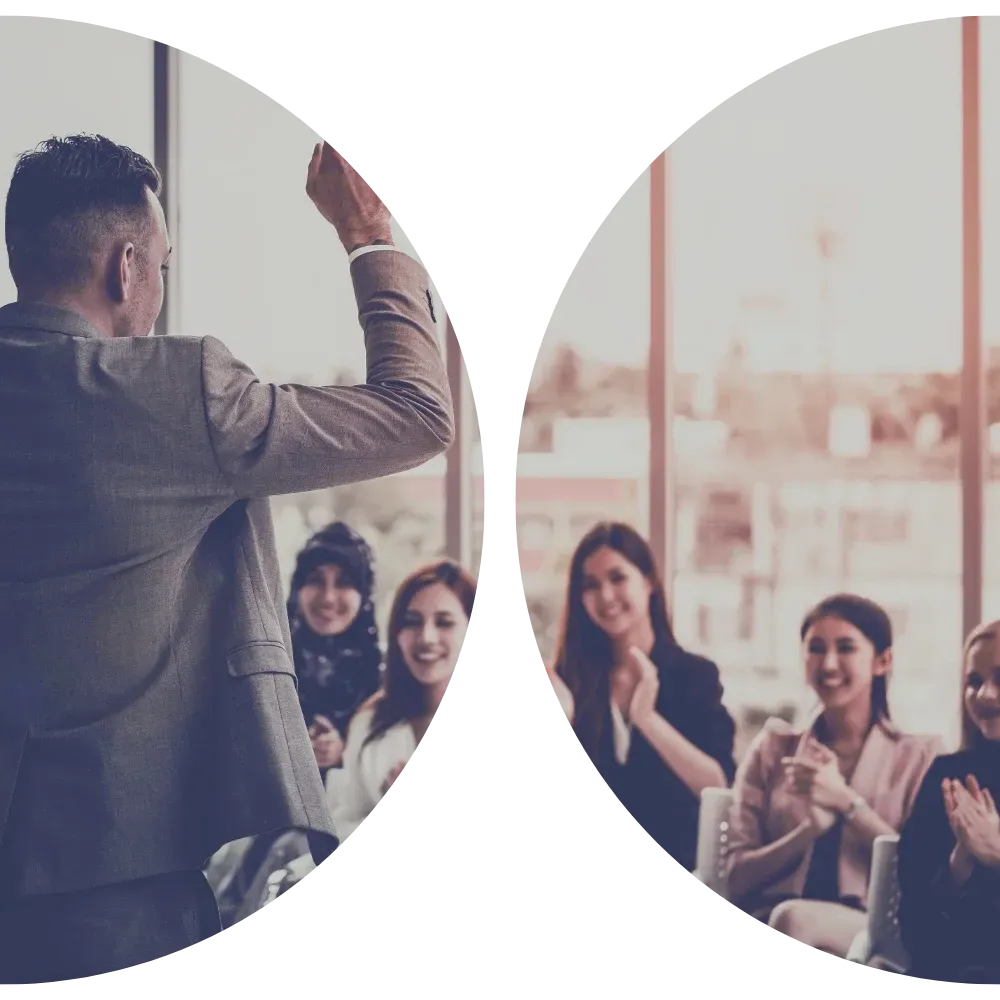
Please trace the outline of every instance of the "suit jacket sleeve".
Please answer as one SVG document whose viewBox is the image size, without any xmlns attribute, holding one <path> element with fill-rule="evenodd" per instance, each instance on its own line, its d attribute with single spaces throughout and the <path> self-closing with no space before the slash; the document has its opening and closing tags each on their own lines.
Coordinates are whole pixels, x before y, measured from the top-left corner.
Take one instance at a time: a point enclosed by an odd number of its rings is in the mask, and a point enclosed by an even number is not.
<svg viewBox="0 0 1000 1000">
<path fill-rule="evenodd" d="M 744 852 L 757 849 L 765 845 L 767 838 L 764 819 L 773 753 L 774 733 L 767 723 L 750 745 L 736 773 L 733 788 L 733 800 L 730 817 L 730 840 L 729 861 L 731 866 Z"/>
<path fill-rule="evenodd" d="M 417 466 L 449 447 L 454 437 L 453 414 L 447 378 L 434 327 L 427 276 L 422 267 L 402 252 L 385 251 L 363 255 L 350 265 L 367 352 L 367 381 L 359 386 L 274 385 L 262 383 L 215 338 L 205 337 L 202 343 L 202 380 L 206 420 L 216 460 L 223 476 L 240 499 L 309 491 L 384 476 Z M 317 358 L 323 357 L 323 334 L 317 335 Z"/>
<path fill-rule="evenodd" d="M 732 718 L 722 702 L 723 688 L 717 666 L 707 659 L 692 656 L 686 661 L 685 698 L 686 707 L 684 711 L 671 720 L 679 732 L 702 751 L 715 759 L 721 766 L 726 778 L 727 785 L 732 783 L 735 774 L 734 747 L 735 726 Z"/>
</svg>

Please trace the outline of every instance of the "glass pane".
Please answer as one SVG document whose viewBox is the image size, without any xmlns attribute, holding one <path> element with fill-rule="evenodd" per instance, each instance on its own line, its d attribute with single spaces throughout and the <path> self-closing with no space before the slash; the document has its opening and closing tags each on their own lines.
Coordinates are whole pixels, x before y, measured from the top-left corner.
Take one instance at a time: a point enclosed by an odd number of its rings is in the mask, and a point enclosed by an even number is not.
<svg viewBox="0 0 1000 1000">
<path fill-rule="evenodd" d="M 988 457 L 984 512 L 984 569 L 983 618 L 990 619 L 1000 618 L 1000 291 L 994 278 L 1000 267 L 1000 191 L 993 180 L 1000 165 L 1000 129 L 995 118 L 1000 111 L 1000 17 L 980 17 L 981 75 L 981 158 L 982 242 L 983 262 L 982 306 L 987 418 L 986 441 Z M 949 399 L 955 405 L 958 395 L 956 390 Z"/>
<path fill-rule="evenodd" d="M 471 569 L 475 575 L 479 575 L 482 551 L 485 509 L 484 502 L 484 486 L 481 436 L 477 414 L 473 405 L 472 412 L 472 452 L 471 459 L 473 522 L 472 562 Z"/>
<path fill-rule="evenodd" d="M 955 20 L 916 25 L 851 41 L 794 64 L 739 94 L 685 134 L 671 151 L 673 182 L 678 545 L 674 616 L 679 640 L 719 663 L 742 749 L 767 715 L 799 716 L 812 705 L 803 677 L 798 625 L 813 601 L 845 589 L 879 601 L 891 615 L 896 637 L 890 708 L 904 730 L 957 736 L 961 635 L 960 504 L 954 400 L 961 353 L 961 134 L 959 26 Z"/>
<path fill-rule="evenodd" d="M 645 171 L 613 209 L 581 257 L 560 298 L 540 348 L 526 402 L 521 430 L 518 469 L 517 523 L 521 571 L 534 630 L 546 663 L 551 659 L 572 551 L 583 534 L 599 520 L 625 520 L 644 532 L 648 531 L 649 422 L 646 401 L 650 319 L 649 301 L 650 241 L 649 208 L 649 174 Z"/>
<path fill-rule="evenodd" d="M 4 17 L 0 41 L 0 90 L 9 97 L 4 101 L 0 156 L 4 198 L 17 156 L 49 137 L 78 133 L 100 133 L 153 159 L 153 101 L 152 42 L 139 37 L 101 27 L 54 19 Z M 16 293 L 6 266 L 0 269 L 0 302 L 13 301 Z"/>
<path fill-rule="evenodd" d="M 181 330 L 190 335 L 216 334 L 263 379 L 271 382 L 352 383 L 365 380 L 365 360 L 363 339 L 345 255 L 333 228 L 322 220 L 304 192 L 306 166 L 318 136 L 281 106 L 237 79 L 196 58 L 184 55 L 181 61 L 181 222 L 174 273 L 180 280 Z M 401 579 L 419 565 L 442 554 L 444 541 L 444 456 L 410 472 L 318 493 L 272 499 L 280 560 L 287 585 L 298 549 L 310 533 L 335 518 L 346 520 L 370 542 L 377 560 L 378 612 L 384 626 L 390 598 Z M 413 252 L 403 233 L 394 229 L 399 245 Z M 444 344 L 443 310 L 438 310 L 439 336 Z"/>
</svg>

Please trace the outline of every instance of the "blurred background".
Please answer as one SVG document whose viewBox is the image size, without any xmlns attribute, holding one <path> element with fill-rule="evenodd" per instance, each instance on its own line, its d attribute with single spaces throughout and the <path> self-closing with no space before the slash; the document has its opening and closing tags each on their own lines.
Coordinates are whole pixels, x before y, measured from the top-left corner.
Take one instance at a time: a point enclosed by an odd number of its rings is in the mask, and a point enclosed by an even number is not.
<svg viewBox="0 0 1000 1000">
<path fill-rule="evenodd" d="M 850 589 L 880 602 L 891 615 L 897 639 L 890 705 L 902 728 L 957 740 L 962 639 L 969 620 L 1000 615 L 1000 287 L 1000 92 L 1000 18 L 979 18 L 977 92 L 981 204 L 963 181 L 963 138 L 972 114 L 960 19 L 923 23 L 863 37 L 804 58 L 742 91 L 689 130 L 625 194 L 588 246 L 558 304 L 538 357 L 523 415 L 518 472 L 518 535 L 523 579 L 535 633 L 546 662 L 554 651 L 570 555 L 580 536 L 598 519 L 626 520 L 651 536 L 664 566 L 678 641 L 718 662 L 738 734 L 738 755 L 768 715 L 798 718 L 813 703 L 805 687 L 798 629 L 808 606 L 829 593 Z M 982 290 L 965 285 L 976 262 L 963 251 L 963 234 L 981 223 Z M 982 388 L 982 399 L 963 398 L 963 366 Z M 982 511 L 976 509 L 976 451 L 982 453 Z M 963 530 L 983 564 L 963 557 Z M 966 459 L 959 445 L 962 408 L 966 439 Z"/>
<path fill-rule="evenodd" d="M 200 60 L 139 37 L 86 24 L 38 18 L 4 17 L 0 41 L 0 87 L 19 98 L 5 105 L 0 140 L 0 166 L 4 196 L 17 156 L 50 136 L 80 132 L 101 133 L 155 160 L 163 173 L 173 251 L 162 332 L 217 336 L 264 381 L 321 384 L 364 382 L 364 345 L 345 253 L 332 227 L 322 219 L 304 192 L 306 168 L 318 136 L 294 116 L 252 87 Z M 482 535 L 482 466 L 475 412 L 455 336 L 444 310 L 438 309 L 439 333 L 447 354 L 459 424 L 458 440 L 450 452 L 408 473 L 327 491 L 272 499 L 281 566 L 287 588 L 297 550 L 310 534 L 334 518 L 344 519 L 369 540 L 377 558 L 376 606 L 383 629 L 396 584 L 416 566 L 447 553 L 477 573 Z M 0 269 L 0 302 L 13 301 L 15 289 L 5 266 Z M 394 226 L 398 244 L 417 256 L 404 235 Z"/>
</svg>

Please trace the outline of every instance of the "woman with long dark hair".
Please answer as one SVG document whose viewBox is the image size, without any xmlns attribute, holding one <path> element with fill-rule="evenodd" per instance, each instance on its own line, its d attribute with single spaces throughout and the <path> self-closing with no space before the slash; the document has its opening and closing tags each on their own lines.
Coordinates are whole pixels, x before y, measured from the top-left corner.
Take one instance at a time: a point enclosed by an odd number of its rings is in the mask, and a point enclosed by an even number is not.
<svg viewBox="0 0 1000 1000">
<path fill-rule="evenodd" d="M 1000 953 L 997 948 L 997 928 L 1000 921 L 1000 819 L 995 801 L 1000 797 L 1000 622 L 994 621 L 975 628 L 965 643 L 962 703 L 962 746 L 958 752 L 937 758 L 928 772 L 900 839 L 898 865 L 901 894 L 899 916 L 902 939 L 911 959 L 910 976 L 953 982 L 1000 984 Z"/>
<path fill-rule="evenodd" d="M 355 712 L 379 688 L 381 656 L 374 607 L 374 560 L 370 547 L 360 535 L 343 522 L 333 522 L 314 534 L 300 551 L 292 578 L 288 609 L 299 698 L 320 770 L 340 767 L 348 727 Z"/>
<path fill-rule="evenodd" d="M 476 581 L 467 571 L 450 560 L 443 560 L 412 573 L 399 587 L 390 613 L 383 687 L 356 715 L 347 738 L 343 779 L 330 795 L 330 805 L 336 831 L 341 841 L 348 837 L 387 792 L 420 742 L 445 693 L 460 653 L 475 599 Z"/>
<path fill-rule="evenodd" d="M 603 522 L 591 529 L 578 545 L 571 561 L 562 629 L 550 677 L 560 701 L 582 745 L 617 797 L 649 834 L 682 865 L 691 870 L 695 863 L 699 801 L 703 788 L 728 785 L 733 775 L 734 722 L 724 707 L 718 669 L 711 661 L 684 651 L 675 640 L 667 612 L 664 593 L 649 544 L 627 524 Z"/>
<path fill-rule="evenodd" d="M 855 595 L 841 594 L 826 598 L 805 615 L 800 631 L 806 680 L 819 699 L 819 709 L 800 730 L 779 719 L 770 719 L 749 748 L 736 775 L 730 837 L 729 897 L 741 907 L 787 935 L 844 958 L 856 933 L 864 927 L 873 840 L 880 834 L 895 834 L 905 821 L 921 781 L 941 745 L 937 738 L 902 734 L 889 718 L 888 682 L 892 664 L 892 624 L 886 612 L 874 602 Z"/>
</svg>

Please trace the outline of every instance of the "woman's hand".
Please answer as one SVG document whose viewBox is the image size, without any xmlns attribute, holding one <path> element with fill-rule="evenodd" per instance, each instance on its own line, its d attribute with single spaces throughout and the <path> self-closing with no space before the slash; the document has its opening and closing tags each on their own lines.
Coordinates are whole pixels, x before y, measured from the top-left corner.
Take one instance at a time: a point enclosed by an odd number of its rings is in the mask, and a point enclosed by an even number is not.
<svg viewBox="0 0 1000 1000">
<path fill-rule="evenodd" d="M 968 775 L 964 785 L 956 779 L 946 779 L 942 786 L 946 812 L 949 824 L 956 837 L 956 850 L 953 855 L 956 877 L 964 871 L 971 873 L 971 862 L 975 860 L 989 867 L 1000 868 L 1000 816 L 989 789 L 981 789 L 974 775 Z"/>
<path fill-rule="evenodd" d="M 645 653 L 634 645 L 629 652 L 628 662 L 631 674 L 637 681 L 628 709 L 628 716 L 631 723 L 640 730 L 655 713 L 659 687 L 659 675 L 656 667 Z"/>
<path fill-rule="evenodd" d="M 309 728 L 309 734 L 315 758 L 319 767 L 324 769 L 341 765 L 343 757 L 344 743 L 342 738 L 329 719 L 321 715 L 316 715 L 312 724 Z"/>
<path fill-rule="evenodd" d="M 838 815 L 850 808 L 855 796 L 840 772 L 836 755 L 826 748 L 817 748 L 812 754 L 783 758 L 786 785 L 791 792 L 808 800 L 810 808 L 810 818 L 819 832 L 826 832 L 834 823 Z"/>
<path fill-rule="evenodd" d="M 945 778 L 942 782 L 942 793 L 946 815 L 949 825 L 956 840 L 955 846 L 949 859 L 949 868 L 956 884 L 961 885 L 965 883 L 972 874 L 975 860 L 969 853 L 959 836 L 959 825 L 955 815 L 957 804 L 957 794 L 953 786 L 960 783 L 951 778 Z"/>
</svg>

